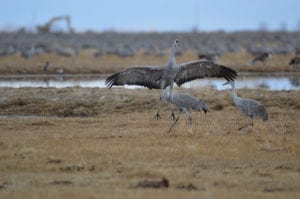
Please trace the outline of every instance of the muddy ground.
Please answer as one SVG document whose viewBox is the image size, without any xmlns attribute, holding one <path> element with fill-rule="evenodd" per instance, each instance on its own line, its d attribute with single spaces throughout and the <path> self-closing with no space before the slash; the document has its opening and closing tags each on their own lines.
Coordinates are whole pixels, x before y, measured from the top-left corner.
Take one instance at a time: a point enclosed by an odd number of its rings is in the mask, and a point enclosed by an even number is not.
<svg viewBox="0 0 300 199">
<path fill-rule="evenodd" d="M 206 114 L 193 112 L 193 122 L 190 126 L 184 114 L 170 134 L 166 133 L 172 122 L 167 104 L 164 104 L 161 121 L 154 119 L 159 91 L 145 89 L 129 90 L 121 88 L 106 89 L 90 88 L 72 88 L 58 89 L 28 88 L 16 89 L 0 88 L 0 198 L 204 198 L 297 198 L 300 193 L 300 110 L 300 91 L 275 91 L 242 89 L 238 91 L 239 95 L 260 100 L 267 108 L 270 118 L 265 122 L 255 119 L 253 127 L 248 127 L 240 131 L 236 130 L 248 121 L 233 106 L 229 91 L 217 91 L 210 89 L 192 89 L 187 92 L 206 100 L 211 110 Z M 176 92 L 184 92 L 177 88 Z"/>
</svg>

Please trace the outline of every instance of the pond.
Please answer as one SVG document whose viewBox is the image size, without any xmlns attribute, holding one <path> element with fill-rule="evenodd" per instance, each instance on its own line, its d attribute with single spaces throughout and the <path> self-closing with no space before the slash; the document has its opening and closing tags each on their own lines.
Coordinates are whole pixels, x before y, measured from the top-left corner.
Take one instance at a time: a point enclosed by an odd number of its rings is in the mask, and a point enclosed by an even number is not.
<svg viewBox="0 0 300 199">
<path fill-rule="evenodd" d="M 27 87 L 41 87 L 46 88 L 51 87 L 58 88 L 75 87 L 92 88 L 90 87 L 105 88 L 105 79 L 107 75 L 82 74 L 78 75 L 66 74 L 59 75 L 0 75 L 0 87 L 16 88 Z M 236 81 L 236 89 L 247 88 L 252 89 L 261 88 L 269 90 L 300 90 L 300 73 L 280 73 L 276 72 L 272 73 L 247 73 L 239 73 L 239 76 Z M 221 85 L 227 81 L 222 78 L 206 78 L 204 79 L 200 79 L 189 82 L 182 85 L 183 88 L 190 88 L 211 87 L 218 90 L 228 89 L 228 86 L 223 86 Z M 131 86 L 125 85 L 124 88 L 128 89 L 145 88 L 138 86 Z"/>
</svg>

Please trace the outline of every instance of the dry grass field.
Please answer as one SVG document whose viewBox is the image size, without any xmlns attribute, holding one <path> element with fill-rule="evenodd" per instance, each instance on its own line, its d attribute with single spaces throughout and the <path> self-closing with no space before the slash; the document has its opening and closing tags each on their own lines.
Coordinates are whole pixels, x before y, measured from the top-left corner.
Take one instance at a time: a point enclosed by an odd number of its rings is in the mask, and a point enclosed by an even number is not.
<svg viewBox="0 0 300 199">
<path fill-rule="evenodd" d="M 164 104 L 161 121 L 154 119 L 159 91 L 144 89 L 128 90 L 121 88 L 106 89 L 90 88 L 67 88 L 63 89 L 45 88 L 28 88 L 16 89 L 0 88 L 0 115 L 5 116 L 0 118 L 0 198 L 273 198 L 298 198 L 300 193 L 300 92 L 296 91 L 239 90 L 238 95 L 257 99 L 265 105 L 269 113 L 269 120 L 264 123 L 259 120 L 254 120 L 254 126 L 238 131 L 237 129 L 247 121 L 233 105 L 229 91 L 218 91 L 210 89 L 185 90 L 199 98 L 205 99 L 211 110 L 206 114 L 193 112 L 193 122 L 190 127 L 184 114 L 170 135 L 166 133 L 172 122 L 168 105 Z M 159 183 L 163 178 L 165 183 Z M 176 89 L 179 93 L 183 90 Z"/>
</svg>

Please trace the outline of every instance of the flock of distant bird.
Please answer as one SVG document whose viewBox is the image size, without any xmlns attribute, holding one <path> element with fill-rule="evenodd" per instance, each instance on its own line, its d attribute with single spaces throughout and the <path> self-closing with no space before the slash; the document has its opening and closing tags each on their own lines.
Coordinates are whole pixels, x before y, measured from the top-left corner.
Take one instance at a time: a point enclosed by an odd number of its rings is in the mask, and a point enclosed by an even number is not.
<svg viewBox="0 0 300 199">
<path fill-rule="evenodd" d="M 173 44 L 170 55 L 169 61 L 165 65 L 157 67 L 150 66 L 138 67 L 132 67 L 111 75 L 105 81 L 106 86 L 110 88 L 113 86 L 126 85 L 138 85 L 147 87 L 150 89 L 161 89 L 161 94 L 158 103 L 158 108 L 155 117 L 160 120 L 160 108 L 162 99 L 164 99 L 175 106 L 179 109 L 179 113 L 176 118 L 172 109 L 172 114 L 174 122 L 168 132 L 170 132 L 177 122 L 182 111 L 188 115 L 190 123 L 193 121 L 189 110 L 193 109 L 199 111 L 203 110 L 205 113 L 209 111 L 208 105 L 202 100 L 188 94 L 178 93 L 173 94 L 172 90 L 175 82 L 179 86 L 186 82 L 197 79 L 208 77 L 224 77 L 227 81 L 224 85 L 229 83 L 232 87 L 232 97 L 234 103 L 238 108 L 249 120 L 248 124 L 238 129 L 240 130 L 250 125 L 253 125 L 253 118 L 256 117 L 260 118 L 264 121 L 267 120 L 268 116 L 266 109 L 258 102 L 252 99 L 238 97 L 235 91 L 235 86 L 234 79 L 238 78 L 237 72 L 230 68 L 217 63 L 213 58 L 206 58 L 205 62 L 202 57 L 196 61 L 178 64 L 177 64 L 175 59 L 176 51 L 181 45 L 180 41 L 176 39 Z M 258 58 L 256 60 L 262 60 L 262 58 Z"/>
<path fill-rule="evenodd" d="M 268 60 L 272 59 L 272 53 L 270 52 L 264 52 L 264 53 L 257 55 L 254 59 L 250 61 L 250 64 L 254 64 L 258 62 L 264 63 Z M 199 60 L 203 60 L 210 61 L 215 63 L 219 63 L 218 58 L 218 56 L 213 54 L 199 54 L 198 57 Z M 300 65 L 300 56 L 296 56 L 292 58 L 288 64 L 292 66 L 295 66 Z"/>
<path fill-rule="evenodd" d="M 270 52 L 265 52 L 255 57 L 251 62 L 251 64 L 255 64 L 257 62 L 265 63 L 268 60 L 272 59 L 272 53 Z M 300 65 L 300 56 L 296 56 L 294 57 L 290 60 L 289 65 L 294 66 Z"/>
</svg>

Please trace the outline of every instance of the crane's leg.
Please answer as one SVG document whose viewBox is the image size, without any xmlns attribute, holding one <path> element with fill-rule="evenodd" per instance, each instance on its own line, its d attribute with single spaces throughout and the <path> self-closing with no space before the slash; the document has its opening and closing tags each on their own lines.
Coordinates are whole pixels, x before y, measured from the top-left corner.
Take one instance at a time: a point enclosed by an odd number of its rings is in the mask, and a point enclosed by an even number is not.
<svg viewBox="0 0 300 199">
<path fill-rule="evenodd" d="M 178 121 L 181 113 L 182 113 L 182 110 L 180 109 L 178 116 L 170 128 L 167 133 L 170 133 L 172 129 Z"/>
<path fill-rule="evenodd" d="M 174 107 L 170 102 L 169 104 L 171 108 L 171 116 L 173 120 L 173 122 L 176 118 L 174 111 Z"/>
<path fill-rule="evenodd" d="M 161 119 L 161 117 L 159 113 L 160 111 L 160 107 L 162 99 L 162 95 L 161 94 L 159 99 L 157 112 L 155 116 L 157 120 Z"/>
<path fill-rule="evenodd" d="M 253 124 L 253 118 L 252 115 L 249 119 L 251 120 L 249 121 L 251 126 L 253 126 L 254 122 Z"/>
<path fill-rule="evenodd" d="M 169 106 L 171 110 L 171 116 L 174 121 L 176 119 L 173 107 L 174 107 L 171 102 L 172 92 L 172 90 L 174 83 L 175 82 L 171 83 L 169 90 L 170 89 L 169 95 L 169 99 L 166 100 L 169 102 Z"/>
<path fill-rule="evenodd" d="M 184 109 L 183 112 L 186 113 L 186 114 L 188 117 L 190 125 L 192 124 L 192 117 L 190 112 L 186 109 Z"/>
<path fill-rule="evenodd" d="M 239 131 L 243 129 L 244 129 L 244 128 L 249 126 L 249 124 L 248 124 L 244 126 L 243 126 L 238 129 Z"/>
<path fill-rule="evenodd" d="M 175 114 L 172 108 L 171 118 L 172 116 L 173 122 L 176 118 Z"/>
<path fill-rule="evenodd" d="M 166 82 L 163 80 L 160 82 L 161 92 L 158 104 L 158 108 L 157 112 L 155 116 L 157 120 L 161 119 L 160 114 L 159 115 L 160 110 L 161 102 L 164 96 L 164 90 Z M 170 86 L 169 100 L 168 98 L 167 101 L 169 101 L 169 103 L 172 95 L 172 90 L 174 83 L 173 81 Z"/>
<path fill-rule="evenodd" d="M 251 125 L 252 127 L 253 125 L 253 121 L 252 117 L 249 117 L 248 120 L 248 124 L 239 128 L 238 130 L 242 130 L 242 129 Z"/>
<path fill-rule="evenodd" d="M 192 118 L 190 114 L 191 113 L 187 113 L 189 114 L 189 120 L 191 126 L 192 124 Z"/>
<path fill-rule="evenodd" d="M 161 101 L 162 101 L 164 93 L 163 94 L 164 90 L 163 92 L 164 83 L 164 81 L 161 85 L 161 92 L 158 103 L 158 107 L 157 112 L 155 116 L 157 120 L 161 119 L 159 112 L 160 112 Z"/>
</svg>

